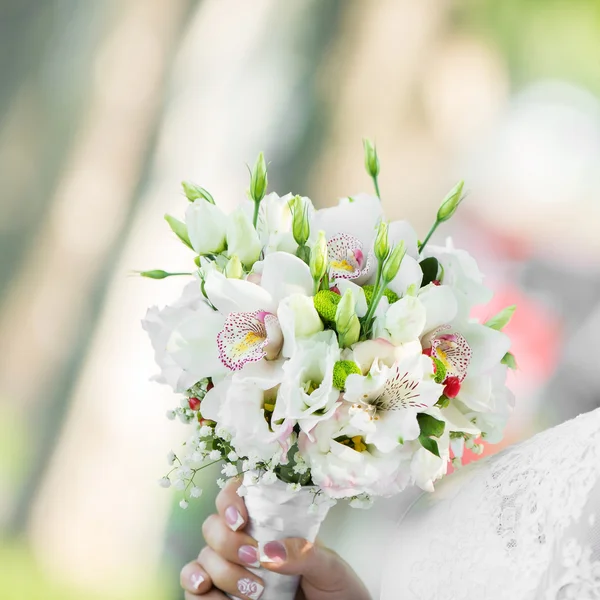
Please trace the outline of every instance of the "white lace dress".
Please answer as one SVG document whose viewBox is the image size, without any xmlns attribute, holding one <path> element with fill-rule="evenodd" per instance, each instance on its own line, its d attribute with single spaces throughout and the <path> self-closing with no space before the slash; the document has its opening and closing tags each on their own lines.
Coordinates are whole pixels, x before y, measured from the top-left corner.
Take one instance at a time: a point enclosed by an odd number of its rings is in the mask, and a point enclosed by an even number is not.
<svg viewBox="0 0 600 600">
<path fill-rule="evenodd" d="M 421 496 L 408 512 L 388 550 L 382 583 L 381 600 L 600 600 L 600 408 L 546 431 L 489 459 L 464 468 L 439 485 L 435 493 Z"/>
</svg>

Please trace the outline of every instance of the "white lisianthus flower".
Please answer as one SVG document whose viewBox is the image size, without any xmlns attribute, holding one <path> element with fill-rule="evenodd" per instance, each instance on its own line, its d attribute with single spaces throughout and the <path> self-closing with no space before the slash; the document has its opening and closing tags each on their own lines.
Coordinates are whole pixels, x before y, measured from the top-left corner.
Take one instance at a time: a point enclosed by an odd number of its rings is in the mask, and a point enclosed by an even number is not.
<svg viewBox="0 0 600 600">
<path fill-rule="evenodd" d="M 247 456 L 251 463 L 264 462 L 272 462 L 276 464 L 284 461 L 291 442 L 293 427 L 287 424 L 277 424 L 272 416 L 276 401 L 277 387 L 283 376 L 280 364 L 271 363 L 268 370 L 258 368 L 241 371 L 232 379 L 226 380 L 218 384 L 208 392 L 202 403 L 202 413 L 205 418 L 218 422 L 231 435 L 231 444 L 239 456 Z"/>
<path fill-rule="evenodd" d="M 436 404 L 443 392 L 444 387 L 433 380 L 433 364 L 430 358 L 416 352 L 390 367 L 375 361 L 367 376 L 351 374 L 347 377 L 344 399 L 353 404 L 350 411 L 352 425 L 366 432 L 366 442 L 374 445 L 383 452 L 388 452 L 408 441 L 418 438 L 420 430 L 416 415 Z"/>
<path fill-rule="evenodd" d="M 426 309 L 422 302 L 417 297 L 407 296 L 391 305 L 385 314 L 384 326 L 390 336 L 392 343 L 398 345 L 413 341 L 419 338 L 423 331 L 427 320 Z"/>
<path fill-rule="evenodd" d="M 299 434 L 298 445 L 310 469 L 313 482 L 320 487 L 329 498 L 347 498 L 363 494 L 388 496 L 399 492 L 408 484 L 410 455 L 402 447 L 386 454 L 378 451 L 376 447 L 366 444 L 363 432 L 351 426 L 348 407 L 345 403 L 339 407 L 331 418 L 317 424 L 310 437 L 304 433 Z"/>
<path fill-rule="evenodd" d="M 223 317 L 212 309 L 201 294 L 199 281 L 195 281 L 185 286 L 181 299 L 161 310 L 156 307 L 150 308 L 142 322 L 142 326 L 149 334 L 155 353 L 155 359 L 161 370 L 160 374 L 154 377 L 156 381 L 170 385 L 175 392 L 183 392 L 203 378 L 224 374 L 226 370 L 220 361 L 214 339 L 225 323 Z"/>
<path fill-rule="evenodd" d="M 226 233 L 227 245 L 227 251 L 229 256 L 236 255 L 245 267 L 251 268 L 259 258 L 262 250 L 262 246 L 257 232 L 248 216 L 239 208 L 229 215 Z"/>
<path fill-rule="evenodd" d="M 284 345 L 282 351 L 283 356 L 289 357 L 294 353 L 296 339 L 308 337 L 324 330 L 324 325 L 315 308 L 312 296 L 308 296 L 301 294 L 292 294 L 286 298 L 280 303 L 277 314 L 284 338 Z"/>
<path fill-rule="evenodd" d="M 417 448 L 412 457 L 410 464 L 410 471 L 412 479 L 416 485 L 425 491 L 430 492 L 434 492 L 434 482 L 443 477 L 447 472 L 448 463 L 450 455 L 449 448 L 449 435 L 447 431 L 438 439 L 436 439 L 440 456 L 435 455 L 428 450 L 414 443 Z"/>
<path fill-rule="evenodd" d="M 339 391 L 333 387 L 333 370 L 336 361 L 340 360 L 340 351 L 335 333 L 331 330 L 326 330 L 306 339 L 298 340 L 295 351 L 291 359 L 285 362 L 283 368 L 285 376 L 280 388 L 273 418 L 276 422 L 287 420 L 297 422 L 302 430 L 308 433 L 320 421 L 330 418 L 338 403 Z"/>
<path fill-rule="evenodd" d="M 198 199 L 188 206 L 185 219 L 191 244 L 196 252 L 201 255 L 208 254 L 217 254 L 224 251 L 226 246 L 227 217 L 219 207 L 202 199 Z"/>
<path fill-rule="evenodd" d="M 452 240 L 448 237 L 445 247 L 427 245 L 423 252 L 423 257 L 436 257 L 443 270 L 442 284 L 451 286 L 459 299 L 460 309 L 464 316 L 468 316 L 471 306 L 488 303 L 492 297 L 492 291 L 483 284 L 483 276 L 474 258 L 466 250 L 455 249 Z"/>
</svg>

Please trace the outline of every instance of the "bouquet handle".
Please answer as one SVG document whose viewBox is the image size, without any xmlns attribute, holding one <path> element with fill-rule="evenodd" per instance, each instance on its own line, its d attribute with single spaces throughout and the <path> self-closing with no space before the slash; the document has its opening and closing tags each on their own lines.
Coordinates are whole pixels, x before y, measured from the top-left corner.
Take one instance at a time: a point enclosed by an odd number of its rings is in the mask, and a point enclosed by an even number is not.
<svg viewBox="0 0 600 600">
<path fill-rule="evenodd" d="M 288 491 L 286 484 L 280 481 L 267 485 L 261 483 L 253 484 L 247 473 L 243 483 L 247 490 L 245 501 L 250 520 L 244 531 L 259 542 L 259 548 L 267 542 L 292 537 L 300 537 L 314 543 L 322 522 L 326 516 L 330 506 L 329 502 L 316 495 L 317 488 L 305 487 L 296 492 Z M 300 581 L 299 576 L 290 576 L 272 572 L 262 568 L 249 568 L 264 581 L 265 589 L 260 596 L 261 600 L 294 600 Z M 251 592 L 245 596 L 253 597 Z M 230 595 L 229 598 L 238 598 Z"/>
</svg>

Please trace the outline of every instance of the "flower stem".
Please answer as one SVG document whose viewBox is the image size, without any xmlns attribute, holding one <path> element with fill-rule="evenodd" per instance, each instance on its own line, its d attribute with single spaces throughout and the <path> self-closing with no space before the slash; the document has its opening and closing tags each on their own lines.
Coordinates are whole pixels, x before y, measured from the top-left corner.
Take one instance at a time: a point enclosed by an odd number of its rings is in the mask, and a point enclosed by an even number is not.
<svg viewBox="0 0 600 600">
<path fill-rule="evenodd" d="M 259 210 L 260 205 L 260 201 L 255 201 L 255 204 L 253 218 L 253 225 L 256 230 L 257 225 Z"/>
<path fill-rule="evenodd" d="M 440 221 L 436 220 L 423 241 L 419 246 L 419 253 L 421 253 L 439 225 Z"/>
<path fill-rule="evenodd" d="M 377 197 L 381 200 L 380 190 L 379 187 L 378 181 L 378 177 L 379 176 L 375 175 L 373 176 L 372 177 L 373 181 L 375 190 Z"/>
</svg>

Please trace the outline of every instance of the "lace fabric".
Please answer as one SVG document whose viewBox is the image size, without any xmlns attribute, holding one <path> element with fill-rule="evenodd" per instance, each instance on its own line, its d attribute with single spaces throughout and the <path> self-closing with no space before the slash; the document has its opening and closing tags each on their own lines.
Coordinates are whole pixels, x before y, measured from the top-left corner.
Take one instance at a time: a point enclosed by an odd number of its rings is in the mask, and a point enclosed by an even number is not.
<svg viewBox="0 0 600 600">
<path fill-rule="evenodd" d="M 540 434 L 489 459 L 464 468 L 441 483 L 435 493 L 422 496 L 408 513 L 399 528 L 388 559 L 382 582 L 381 600 L 465 600 L 474 598 L 524 600 L 600 600 L 600 410 L 596 410 Z"/>
</svg>

